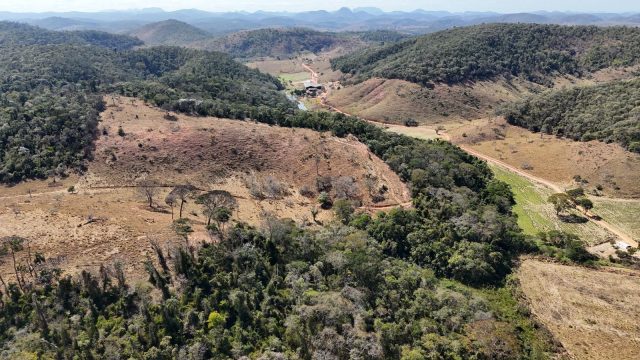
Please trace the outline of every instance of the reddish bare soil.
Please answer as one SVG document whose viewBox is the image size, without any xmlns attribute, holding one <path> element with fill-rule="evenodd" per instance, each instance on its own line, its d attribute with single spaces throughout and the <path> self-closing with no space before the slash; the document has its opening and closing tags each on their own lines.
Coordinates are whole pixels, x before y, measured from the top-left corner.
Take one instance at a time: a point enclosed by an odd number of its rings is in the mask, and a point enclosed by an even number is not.
<svg viewBox="0 0 640 360">
<path fill-rule="evenodd" d="M 164 248 L 172 248 L 184 243 L 171 229 L 171 208 L 163 201 L 173 185 L 190 183 L 203 191 L 217 189 L 229 191 L 239 203 L 231 222 L 242 221 L 258 226 L 271 216 L 292 219 L 302 226 L 315 226 L 310 210 L 317 206 L 316 179 L 318 175 L 336 178 L 348 176 L 354 178 L 359 198 L 365 210 L 375 211 L 398 205 L 406 205 L 410 200 L 409 190 L 384 162 L 369 152 L 367 147 L 353 138 L 341 139 L 309 130 L 280 128 L 255 123 L 212 118 L 200 118 L 178 115 L 176 121 L 166 120 L 164 111 L 149 107 L 133 99 L 108 97 L 108 109 L 102 115 L 101 131 L 107 131 L 96 142 L 95 157 L 84 174 L 67 178 L 51 186 L 51 181 L 30 181 L 17 186 L 0 188 L 0 237 L 18 235 L 28 239 L 32 252 L 42 252 L 70 274 L 85 270 L 95 270 L 101 265 L 121 261 L 132 279 L 144 276 L 142 263 L 147 256 L 153 256 L 149 242 L 156 239 Z M 205 230 L 206 221 L 199 206 L 190 198 L 182 214 L 192 222 L 194 233 L 188 238 L 192 245 L 204 241 L 214 241 Z M 283 187 L 285 193 L 275 198 L 259 199 L 253 197 L 249 188 L 250 181 L 262 182 L 269 178 Z M 141 178 L 153 179 L 162 185 L 154 198 L 154 208 L 149 208 L 136 186 Z M 374 204 L 368 190 L 367 183 L 374 191 L 386 186 L 385 200 Z M 9 258 L 1 258 L 0 265 L 1 274 L 11 277 L 12 267 Z M 334 214 L 329 210 L 321 210 L 317 217 L 319 223 L 331 222 Z M 315 194 L 305 197 L 300 192 L 304 186 Z M 74 194 L 66 191 L 72 184 L 75 189 Z M 124 137 L 117 134 L 119 126 L 125 133 Z"/>
</svg>

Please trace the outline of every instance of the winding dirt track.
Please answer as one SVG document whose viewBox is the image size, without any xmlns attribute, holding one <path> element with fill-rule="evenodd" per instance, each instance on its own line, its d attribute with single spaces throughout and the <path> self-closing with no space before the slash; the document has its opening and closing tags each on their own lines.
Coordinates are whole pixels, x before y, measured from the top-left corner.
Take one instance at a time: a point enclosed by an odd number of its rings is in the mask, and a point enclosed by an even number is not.
<svg viewBox="0 0 640 360">
<path fill-rule="evenodd" d="M 455 144 L 464 151 L 489 163 L 494 164 L 516 174 L 524 177 L 535 183 L 545 186 L 556 192 L 563 192 L 567 190 L 550 181 L 528 173 L 518 168 L 499 160 L 478 152 L 468 147 L 461 144 Z M 597 220 L 590 217 L 586 217 L 591 221 L 599 226 L 616 235 L 623 241 L 632 246 L 637 248 L 639 245 L 637 241 L 633 239 L 630 235 L 622 231 L 614 226 L 603 220 Z M 321 105 L 331 111 L 341 113 L 348 116 L 360 117 L 344 111 L 331 105 L 327 102 L 328 92 L 328 88 L 326 93 L 321 97 Z M 383 122 L 377 120 L 360 118 L 366 121 L 381 126 L 387 125 Z M 311 73 L 312 79 L 317 79 L 317 73 L 307 65 L 302 65 Z M 439 133 L 443 140 L 451 142 L 450 136 L 445 133 Z M 399 206 L 406 206 L 404 203 Z"/>
</svg>

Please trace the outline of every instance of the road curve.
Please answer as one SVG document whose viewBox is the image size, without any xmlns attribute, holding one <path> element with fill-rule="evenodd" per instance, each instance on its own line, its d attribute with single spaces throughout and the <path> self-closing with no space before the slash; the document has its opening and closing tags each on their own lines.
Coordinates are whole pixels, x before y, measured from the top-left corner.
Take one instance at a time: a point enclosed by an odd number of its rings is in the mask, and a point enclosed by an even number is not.
<svg viewBox="0 0 640 360">
<path fill-rule="evenodd" d="M 558 193 L 567 191 L 551 181 L 538 177 L 509 164 L 479 152 L 461 144 L 455 144 L 464 151 L 489 163 L 502 167 L 506 170 L 526 178 L 533 182 L 547 187 Z M 623 241 L 635 248 L 639 246 L 638 242 L 629 235 L 604 220 L 597 220 L 590 217 L 586 217 L 592 222 L 617 236 Z M 332 105 L 328 104 L 326 98 L 328 94 L 325 94 L 321 99 L 321 104 L 326 108 L 332 111 L 340 113 L 349 116 L 359 117 L 348 113 Z M 360 118 L 368 122 L 383 126 L 384 122 L 368 119 Z M 451 142 L 450 136 L 445 133 L 439 133 L 443 140 Z M 312 72 L 312 76 L 316 73 L 305 65 L 308 70 Z"/>
</svg>

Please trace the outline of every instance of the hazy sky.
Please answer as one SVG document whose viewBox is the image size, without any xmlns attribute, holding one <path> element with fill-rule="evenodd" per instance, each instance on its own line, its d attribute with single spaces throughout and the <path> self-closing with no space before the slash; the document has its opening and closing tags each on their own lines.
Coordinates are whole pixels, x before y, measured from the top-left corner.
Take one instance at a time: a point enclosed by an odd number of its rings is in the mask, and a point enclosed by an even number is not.
<svg viewBox="0 0 640 360">
<path fill-rule="evenodd" d="M 320 1 L 298 0 L 269 0 L 265 1 L 251 0 L 186 0 L 180 1 L 158 0 L 110 0 L 106 1 L 90 0 L 0 0 L 0 11 L 32 12 L 55 11 L 93 11 L 109 9 L 137 9 L 149 7 L 160 7 L 166 10 L 173 10 L 189 8 L 195 8 L 212 11 L 222 11 L 245 10 L 251 11 L 262 10 L 278 10 L 299 11 L 323 9 L 334 10 L 344 6 L 350 7 L 373 6 L 388 10 L 413 10 L 418 8 L 428 10 L 517 12 L 543 10 L 554 11 L 552 10 L 586 12 L 640 12 L 640 0 L 397 0 L 393 1 L 385 0 L 324 0 Z"/>
</svg>

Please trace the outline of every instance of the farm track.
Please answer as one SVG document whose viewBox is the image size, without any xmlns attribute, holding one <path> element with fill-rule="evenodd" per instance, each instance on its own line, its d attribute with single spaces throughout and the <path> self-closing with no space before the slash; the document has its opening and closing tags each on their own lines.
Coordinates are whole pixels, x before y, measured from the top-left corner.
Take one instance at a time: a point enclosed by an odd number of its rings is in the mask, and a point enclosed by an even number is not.
<svg viewBox="0 0 640 360">
<path fill-rule="evenodd" d="M 494 164 L 508 171 L 524 177 L 533 182 L 549 188 L 555 192 L 563 192 L 566 190 L 551 181 L 535 176 L 502 161 L 481 153 L 461 144 L 455 144 L 464 151 L 489 163 Z M 603 220 L 597 220 L 590 217 L 586 217 L 592 222 L 617 236 L 623 241 L 632 246 L 637 248 L 640 244 L 628 234 L 609 223 Z M 360 117 L 349 113 L 332 105 L 327 102 L 328 92 L 321 97 L 321 105 L 328 110 L 349 116 Z M 378 120 L 368 119 L 361 118 L 361 119 L 373 124 L 380 126 L 384 126 L 388 124 Z M 451 142 L 450 136 L 445 133 L 440 133 L 441 138 L 446 141 Z M 317 76 L 316 72 L 305 64 L 304 67 L 310 72 L 312 77 Z M 631 202 L 640 201 L 636 199 L 612 199 L 611 200 L 621 200 Z"/>
</svg>

